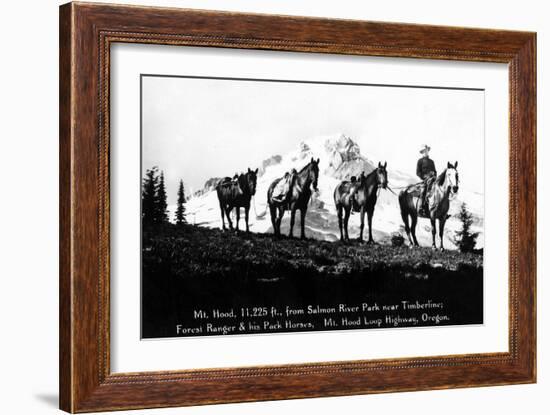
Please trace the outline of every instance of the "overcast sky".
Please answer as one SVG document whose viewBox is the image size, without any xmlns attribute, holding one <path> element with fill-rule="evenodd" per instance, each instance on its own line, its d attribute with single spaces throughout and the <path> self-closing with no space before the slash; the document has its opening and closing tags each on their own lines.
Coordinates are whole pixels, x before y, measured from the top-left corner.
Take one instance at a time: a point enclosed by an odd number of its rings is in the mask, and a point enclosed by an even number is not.
<svg viewBox="0 0 550 415">
<path fill-rule="evenodd" d="M 262 160 L 276 154 L 284 154 L 295 149 L 301 141 L 320 136 L 344 133 L 359 143 L 362 154 L 374 160 L 387 160 L 388 167 L 414 174 L 421 144 L 426 143 L 432 147 L 431 155 L 439 172 L 448 162 L 458 160 L 462 186 L 477 192 L 483 192 L 484 124 L 484 91 L 378 86 L 368 86 L 185 78 L 144 76 L 142 80 L 142 143 L 143 170 L 156 165 L 165 172 L 170 205 L 175 203 L 177 184 L 181 177 L 189 190 L 198 190 L 208 178 L 231 175 L 248 167 L 258 167 Z"/>
</svg>

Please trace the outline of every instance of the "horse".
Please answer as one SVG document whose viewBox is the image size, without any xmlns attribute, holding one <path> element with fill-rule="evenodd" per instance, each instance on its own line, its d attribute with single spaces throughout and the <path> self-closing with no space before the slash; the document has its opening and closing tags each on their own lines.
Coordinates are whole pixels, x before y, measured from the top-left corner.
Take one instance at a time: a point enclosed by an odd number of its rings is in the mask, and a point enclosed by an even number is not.
<svg viewBox="0 0 550 415">
<path fill-rule="evenodd" d="M 289 196 L 285 201 L 281 202 L 272 199 L 273 192 L 276 186 L 282 178 L 276 178 L 268 188 L 267 197 L 268 205 L 270 210 L 271 220 L 275 236 L 280 237 L 280 226 L 285 210 L 290 210 L 290 226 L 289 237 L 293 239 L 293 230 L 296 210 L 300 210 L 301 218 L 301 239 L 305 239 L 305 220 L 308 204 L 312 193 L 311 186 L 315 192 L 318 192 L 319 163 L 319 159 L 316 160 L 312 157 L 310 162 L 294 175 L 291 181 L 289 191 Z"/>
<path fill-rule="evenodd" d="M 257 177 L 258 169 L 252 170 L 248 168 L 247 172 L 237 176 L 237 182 L 232 181 L 229 177 L 224 178 L 216 185 L 216 189 L 221 213 L 223 231 L 226 230 L 224 217 L 226 215 L 229 226 L 229 230 L 233 230 L 233 225 L 229 214 L 234 207 L 236 210 L 236 230 L 239 231 L 240 209 L 243 206 L 245 215 L 246 232 L 249 233 L 249 214 L 251 197 L 255 195 L 256 191 Z"/>
<path fill-rule="evenodd" d="M 348 226 L 349 217 L 352 209 L 360 212 L 360 234 L 358 240 L 363 243 L 364 216 L 366 211 L 368 220 L 369 234 L 368 244 L 374 243 L 372 235 L 372 220 L 377 199 L 377 193 L 380 188 L 386 189 L 388 184 L 386 167 L 387 161 L 383 165 L 379 162 L 377 167 L 365 177 L 363 172 L 358 180 L 360 184 L 356 185 L 356 192 L 351 199 L 350 192 L 354 185 L 348 181 L 343 181 L 334 189 L 334 200 L 337 212 L 341 241 L 349 241 Z"/>
<path fill-rule="evenodd" d="M 432 188 L 428 197 L 429 217 L 432 229 L 432 249 L 436 250 L 436 219 L 439 223 L 440 251 L 444 251 L 444 230 L 446 219 L 447 221 L 451 194 L 456 194 L 459 189 L 459 178 L 457 169 L 458 161 L 454 165 L 448 162 L 447 167 L 434 181 Z M 401 214 L 411 248 L 414 246 L 419 246 L 416 236 L 415 231 L 421 203 L 420 198 L 421 183 L 411 185 L 401 191 L 398 197 L 399 201 Z M 409 215 L 411 219 L 411 225 L 409 228 Z"/>
</svg>

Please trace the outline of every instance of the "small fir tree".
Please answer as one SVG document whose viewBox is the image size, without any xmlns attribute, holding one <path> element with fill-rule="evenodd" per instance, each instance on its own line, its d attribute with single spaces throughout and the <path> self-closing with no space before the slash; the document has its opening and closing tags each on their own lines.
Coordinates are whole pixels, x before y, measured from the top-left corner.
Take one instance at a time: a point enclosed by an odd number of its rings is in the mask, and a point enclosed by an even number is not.
<svg viewBox="0 0 550 415">
<path fill-rule="evenodd" d="M 179 224 L 178 225 L 187 223 L 187 221 L 185 215 L 185 203 L 186 199 L 185 198 L 185 194 L 183 180 L 180 180 L 178 191 L 177 203 L 176 218 L 176 224 Z"/>
<path fill-rule="evenodd" d="M 159 182 L 158 173 L 158 169 L 156 166 L 147 170 L 142 183 L 142 221 L 144 225 L 153 225 L 156 221 L 158 183 Z"/>
<path fill-rule="evenodd" d="M 470 252 L 474 251 L 477 237 L 479 236 L 479 232 L 472 232 L 471 227 L 473 223 L 473 218 L 472 214 L 468 211 L 466 203 L 462 203 L 460 211 L 458 217 L 462 224 L 462 228 L 458 231 L 455 232 L 455 236 L 454 241 L 458 247 L 461 252 Z"/>
<path fill-rule="evenodd" d="M 156 223 L 161 224 L 168 222 L 167 203 L 167 197 L 164 176 L 164 174 L 161 170 L 156 197 L 157 206 L 156 219 Z"/>
</svg>

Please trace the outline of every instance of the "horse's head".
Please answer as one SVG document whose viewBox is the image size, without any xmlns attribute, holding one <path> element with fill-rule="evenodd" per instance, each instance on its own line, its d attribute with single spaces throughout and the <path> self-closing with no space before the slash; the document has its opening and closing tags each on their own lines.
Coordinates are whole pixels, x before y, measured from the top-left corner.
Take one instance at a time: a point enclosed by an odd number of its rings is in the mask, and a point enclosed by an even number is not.
<svg viewBox="0 0 550 415">
<path fill-rule="evenodd" d="M 312 183 L 313 188 L 315 192 L 318 192 L 318 188 L 319 168 L 319 163 L 320 159 L 315 160 L 312 156 L 309 169 L 309 177 Z"/>
<path fill-rule="evenodd" d="M 457 169 L 458 162 L 456 161 L 454 165 L 449 162 L 448 163 L 446 171 L 446 182 L 451 193 L 455 194 L 458 192 L 459 188 L 459 177 Z"/>
<path fill-rule="evenodd" d="M 246 183 L 246 185 L 251 195 L 255 195 L 256 191 L 257 179 L 258 168 L 254 170 L 249 169 L 248 167 L 247 173 L 243 176 Z"/>
<path fill-rule="evenodd" d="M 379 161 L 378 166 L 376 169 L 376 174 L 377 182 L 378 186 L 384 188 L 382 189 L 386 189 L 387 187 L 388 182 L 387 177 L 387 169 L 386 171 L 387 162 L 386 162 L 382 165 Z"/>
</svg>

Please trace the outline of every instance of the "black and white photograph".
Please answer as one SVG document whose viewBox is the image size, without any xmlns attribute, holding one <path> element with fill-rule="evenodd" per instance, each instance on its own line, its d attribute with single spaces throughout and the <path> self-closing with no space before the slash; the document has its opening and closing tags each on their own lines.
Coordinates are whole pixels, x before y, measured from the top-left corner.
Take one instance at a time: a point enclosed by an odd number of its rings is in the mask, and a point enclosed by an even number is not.
<svg viewBox="0 0 550 415">
<path fill-rule="evenodd" d="M 291 80 L 217 78 L 141 75 L 141 187 L 142 255 L 141 260 L 142 338 L 151 338 L 460 325 L 483 324 L 484 139 L 484 90 L 478 89 L 339 83 Z"/>
<path fill-rule="evenodd" d="M 0 210 L 2 220 L 2 367 L 5 387 L 0 412 L 11 415 L 109 412 L 190 415 L 366 414 L 469 414 L 488 407 L 498 415 L 546 414 L 550 405 L 549 303 L 550 239 L 549 201 L 550 155 L 547 78 L 550 73 L 550 30 L 546 2 L 465 1 L 444 8 L 438 0 L 374 2 L 311 0 L 224 1 L 220 0 L 97 0 L 75 1 L 32 0 L 4 3 L 3 128 L 2 163 L 7 179 Z"/>
</svg>

